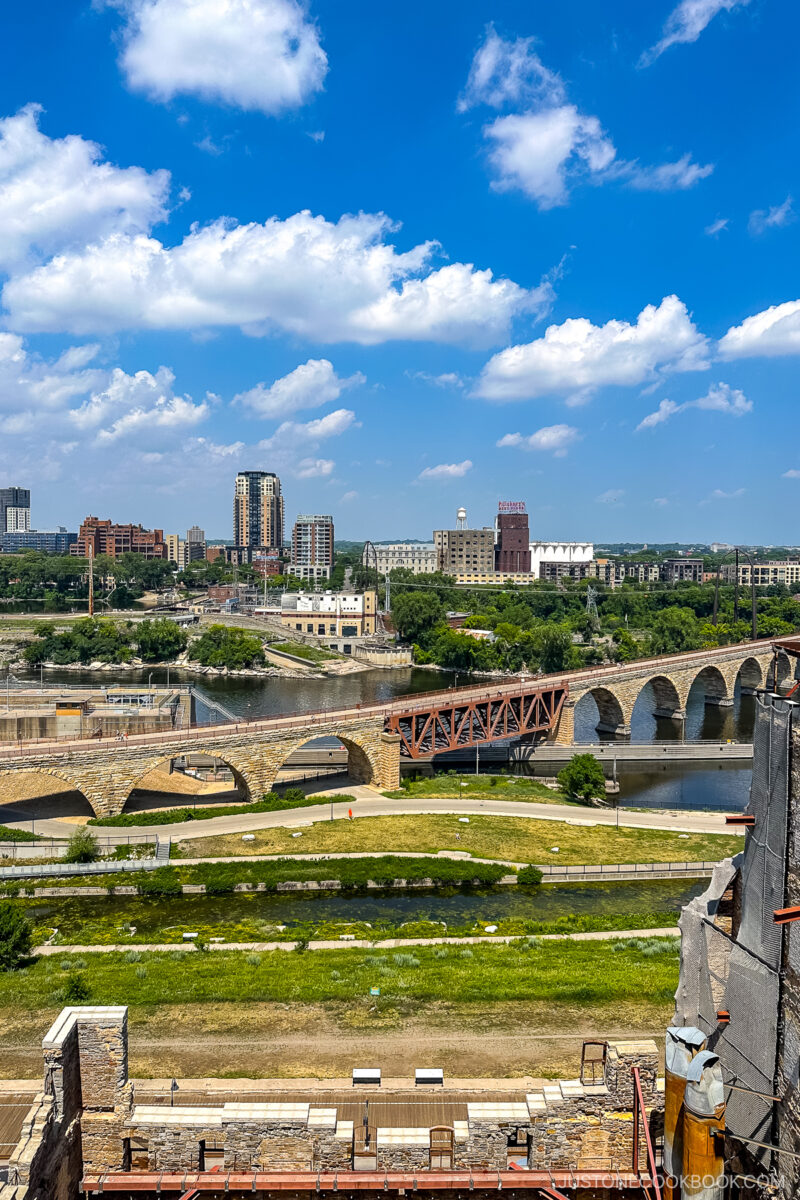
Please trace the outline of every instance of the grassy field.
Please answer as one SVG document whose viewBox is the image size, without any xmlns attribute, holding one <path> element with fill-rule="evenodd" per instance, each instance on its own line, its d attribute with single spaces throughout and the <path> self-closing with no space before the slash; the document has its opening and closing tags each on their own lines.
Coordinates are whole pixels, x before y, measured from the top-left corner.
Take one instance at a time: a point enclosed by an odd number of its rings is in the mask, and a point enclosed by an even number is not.
<svg viewBox="0 0 800 1200">
<path fill-rule="evenodd" d="M 316 663 L 332 660 L 341 657 L 340 655 L 298 642 L 289 641 L 272 643 L 268 648 L 279 651 Z"/>
<path fill-rule="evenodd" d="M 449 772 L 414 780 L 406 779 L 400 789 L 382 793 L 388 798 L 396 799 L 411 798 L 449 798 L 458 797 L 503 800 L 535 801 L 553 804 L 569 804 L 590 811 L 589 806 L 568 800 L 560 790 L 548 787 L 536 779 L 503 775 L 477 775 L 466 773 Z"/>
<path fill-rule="evenodd" d="M 648 830 L 589 825 L 577 825 L 519 817 L 493 816 L 470 816 L 468 824 L 462 824 L 454 814 L 415 814 L 318 822 L 303 831 L 303 838 L 293 838 L 291 829 L 277 828 L 254 831 L 254 841 L 242 842 L 241 833 L 181 841 L 180 848 L 184 857 L 213 857 L 233 855 L 342 852 L 384 853 L 388 846 L 394 851 L 435 853 L 441 850 L 467 851 L 475 856 L 516 862 L 581 864 L 684 861 L 716 861 L 737 853 L 744 847 L 741 835 L 691 834 L 685 837 L 663 830 Z"/>
<path fill-rule="evenodd" d="M 178 953 L 109 953 L 82 960 L 70 955 L 43 958 L 22 969 L 0 974 L 0 1014 L 5 1022 L 12 1013 L 56 1008 L 64 1002 L 64 988 L 71 976 L 80 973 L 91 990 L 90 1004 L 132 1006 L 209 1002 L 250 1002 L 351 1003 L 371 1005 L 370 987 L 380 986 L 379 1012 L 391 1007 L 405 1012 L 418 1004 L 444 1002 L 483 1004 L 508 1000 L 584 1006 L 632 1002 L 643 995 L 656 1002 L 670 1001 L 678 980 L 678 938 L 593 943 L 524 941 L 507 946 L 415 948 L 414 954 L 343 949 L 319 953 L 275 951 L 250 956 L 240 952 Z"/>
</svg>

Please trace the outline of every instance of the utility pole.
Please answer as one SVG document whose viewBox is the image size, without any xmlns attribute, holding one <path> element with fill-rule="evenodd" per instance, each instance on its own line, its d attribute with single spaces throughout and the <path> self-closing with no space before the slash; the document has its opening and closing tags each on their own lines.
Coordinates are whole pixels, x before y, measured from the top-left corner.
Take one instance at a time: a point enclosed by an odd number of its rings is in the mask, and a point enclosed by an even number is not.
<svg viewBox="0 0 800 1200">
<path fill-rule="evenodd" d="M 738 623 L 739 605 L 739 551 L 737 546 L 735 553 L 735 580 L 734 601 L 733 620 L 734 626 Z"/>
<path fill-rule="evenodd" d="M 93 542 L 89 543 L 89 575 L 88 582 L 89 586 L 88 599 L 88 614 L 90 617 L 94 615 L 94 590 L 93 567 L 93 560 L 94 556 L 93 549 Z"/>
</svg>

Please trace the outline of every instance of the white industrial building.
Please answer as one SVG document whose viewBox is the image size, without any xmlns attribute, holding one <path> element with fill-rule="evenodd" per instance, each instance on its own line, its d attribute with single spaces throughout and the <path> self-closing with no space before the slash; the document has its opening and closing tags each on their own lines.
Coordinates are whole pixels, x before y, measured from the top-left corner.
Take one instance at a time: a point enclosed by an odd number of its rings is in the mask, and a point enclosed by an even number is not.
<svg viewBox="0 0 800 1200">
<path fill-rule="evenodd" d="M 572 565 L 592 562 L 594 555 L 594 543 L 578 542 L 530 541 L 531 561 L 531 574 L 536 579 L 540 579 L 542 565 L 553 563 L 568 564 Z"/>
</svg>

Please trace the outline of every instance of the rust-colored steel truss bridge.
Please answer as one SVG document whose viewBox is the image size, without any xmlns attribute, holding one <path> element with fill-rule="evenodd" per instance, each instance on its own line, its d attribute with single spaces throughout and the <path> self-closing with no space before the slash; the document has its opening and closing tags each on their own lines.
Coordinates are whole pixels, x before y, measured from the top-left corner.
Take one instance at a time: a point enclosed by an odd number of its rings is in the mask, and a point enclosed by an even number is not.
<svg viewBox="0 0 800 1200">
<path fill-rule="evenodd" d="M 550 730 L 555 726 L 568 695 L 568 686 L 564 681 L 554 685 L 528 686 L 516 694 L 481 694 L 455 693 L 451 701 L 440 693 L 427 704 L 410 704 L 406 711 L 393 709 L 386 722 L 386 731 L 401 736 L 401 756 L 413 759 L 424 758 L 434 754 Z"/>
</svg>

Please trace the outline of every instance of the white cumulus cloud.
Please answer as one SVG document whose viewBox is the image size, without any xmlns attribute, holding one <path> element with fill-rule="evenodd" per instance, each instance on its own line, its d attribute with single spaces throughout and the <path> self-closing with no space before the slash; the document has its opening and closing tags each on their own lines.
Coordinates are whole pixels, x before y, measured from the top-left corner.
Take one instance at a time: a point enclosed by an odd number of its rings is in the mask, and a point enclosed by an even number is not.
<svg viewBox="0 0 800 1200">
<path fill-rule="evenodd" d="M 331 362 L 326 359 L 310 359 L 270 385 L 262 383 L 234 397 L 234 403 L 240 403 L 261 417 L 274 418 L 304 409 L 317 407 L 338 400 L 344 390 L 365 383 L 365 376 L 359 372 L 347 378 L 338 377 Z"/>
<path fill-rule="evenodd" d="M 32 256 L 53 254 L 114 233 L 133 234 L 146 231 L 165 217 L 171 175 L 163 169 L 150 173 L 137 166 L 121 168 L 103 160 L 102 147 L 75 134 L 53 140 L 39 130 L 40 107 L 31 104 L 13 116 L 0 119 L 0 269 L 18 268 Z"/>
<path fill-rule="evenodd" d="M 722 357 L 729 359 L 756 356 L 773 357 L 800 353 L 800 299 L 772 306 L 747 318 L 738 326 L 731 327 L 719 342 L 719 351 Z"/>
<path fill-rule="evenodd" d="M 504 39 L 498 35 L 493 25 L 488 25 L 484 38 L 473 59 L 465 89 L 457 104 L 458 111 L 463 112 L 477 105 L 487 105 L 498 109 L 507 103 L 521 104 L 534 101 L 558 104 L 564 100 L 565 90 L 560 76 L 546 67 L 534 49 L 535 38 Z"/>
<path fill-rule="evenodd" d="M 121 10 L 125 17 L 121 65 L 129 86 L 162 103 L 182 94 L 193 95 L 210 102 L 273 114 L 301 106 L 322 88 L 328 63 L 315 25 L 309 18 L 305 5 L 295 0 L 107 0 L 110 5 Z"/>
<path fill-rule="evenodd" d="M 642 420 L 637 427 L 637 431 L 652 428 L 664 422 L 674 415 L 692 408 L 720 413 L 737 417 L 742 416 L 752 411 L 753 405 L 741 390 L 732 388 L 726 382 L 711 386 L 706 394 L 696 400 L 678 404 L 669 399 L 662 400 L 657 409 Z"/>
<path fill-rule="evenodd" d="M 551 426 L 543 427 L 530 435 L 524 436 L 519 433 L 507 434 L 497 442 L 497 447 L 517 447 L 527 450 L 536 450 L 550 452 L 557 457 L 562 457 L 566 455 L 568 447 L 580 436 L 577 428 L 564 424 L 557 424 Z"/>
<path fill-rule="evenodd" d="M 639 63 L 640 67 L 649 65 L 667 49 L 674 45 L 692 43 L 696 41 L 712 19 L 721 12 L 728 11 L 747 5 L 751 0 L 682 0 L 669 15 L 663 29 L 661 39 L 651 48 L 642 54 Z"/>
<path fill-rule="evenodd" d="M 472 461 L 467 459 L 459 463 L 448 464 L 444 463 L 431 467 L 426 468 L 417 476 L 421 480 L 436 480 L 457 478 L 461 478 L 471 469 L 473 465 Z"/>
<path fill-rule="evenodd" d="M 518 189 L 536 201 L 542 210 L 566 203 L 568 192 L 568 176 L 571 183 L 578 175 L 602 172 L 614 160 L 615 150 L 596 117 L 582 114 L 571 104 L 541 111 L 507 115 L 498 119 L 485 128 L 485 136 L 493 142 L 489 157 L 496 173 L 493 188 L 504 191 Z"/>
<path fill-rule="evenodd" d="M 465 90 L 457 105 L 461 112 L 478 104 L 496 109 L 515 109 L 485 125 L 483 132 L 489 146 L 488 155 L 494 171 L 493 188 L 501 191 L 520 190 L 544 210 L 567 203 L 571 186 L 583 180 L 596 184 L 617 181 L 641 190 L 682 190 L 690 187 L 713 171 L 713 165 L 696 164 L 688 153 L 675 161 L 649 166 L 618 159 L 615 145 L 597 116 L 580 111 L 569 99 L 562 78 L 543 64 L 532 38 L 502 39 L 490 25 L 474 57 Z"/>
<path fill-rule="evenodd" d="M 12 328 L 28 331 L 110 332 L 124 329 L 203 330 L 219 326 L 238 326 L 255 337 L 279 331 L 321 342 L 352 341 L 370 345 L 400 339 L 491 345 L 507 337 L 513 316 L 545 307 L 552 301 L 552 286 L 546 282 L 530 291 L 469 264 L 454 263 L 432 270 L 430 261 L 438 246 L 427 242 L 400 253 L 385 239 L 395 228 L 384 214 L 344 216 L 334 224 L 307 211 L 242 226 L 223 220 L 194 230 L 172 249 L 152 237 L 117 235 L 78 251 L 61 254 L 49 263 L 10 279 L 2 292 Z"/>
<path fill-rule="evenodd" d="M 658 306 L 648 305 L 633 324 L 613 319 L 601 326 L 595 326 L 587 318 L 571 318 L 559 325 L 550 325 L 542 337 L 528 344 L 512 346 L 494 355 L 484 367 L 475 389 L 477 396 L 496 401 L 530 399 L 551 394 L 561 394 L 580 402 L 597 388 L 608 385 L 633 386 L 655 379 L 665 372 L 701 370 L 708 367 L 707 340 L 695 327 L 684 304 L 675 295 L 664 298 Z"/>
</svg>

